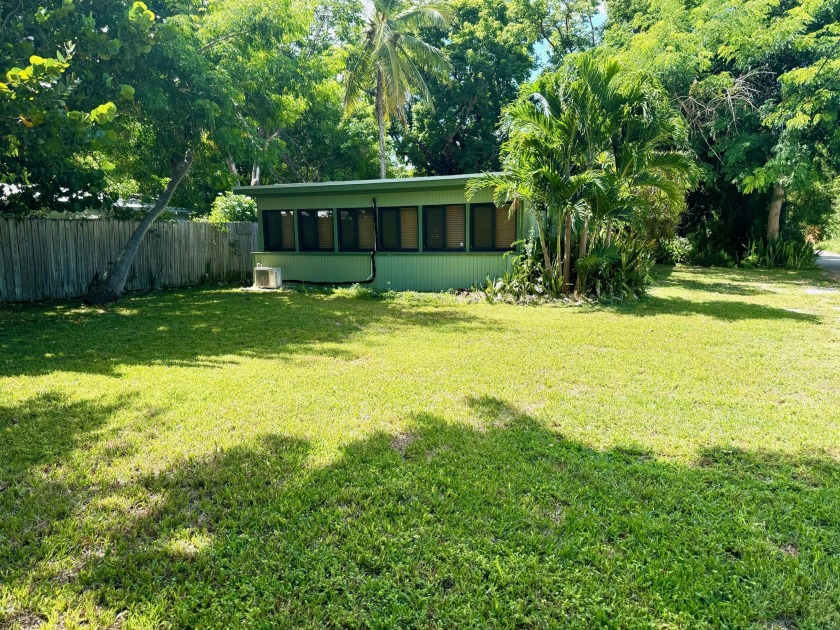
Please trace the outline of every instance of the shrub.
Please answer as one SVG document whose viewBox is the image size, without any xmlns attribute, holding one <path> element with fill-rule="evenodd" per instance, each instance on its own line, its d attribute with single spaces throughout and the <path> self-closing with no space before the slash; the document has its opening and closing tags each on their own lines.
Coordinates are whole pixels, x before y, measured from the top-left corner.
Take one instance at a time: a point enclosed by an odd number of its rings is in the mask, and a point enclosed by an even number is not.
<svg viewBox="0 0 840 630">
<path fill-rule="evenodd" d="M 235 195 L 229 191 L 215 198 L 211 208 L 211 212 L 207 218 L 208 222 L 220 229 L 225 230 L 228 223 L 235 222 L 257 222 L 257 205 L 254 199 L 247 196 L 239 195 Z"/>
<path fill-rule="evenodd" d="M 588 255 L 578 260 L 577 269 L 580 277 L 579 285 L 585 295 L 600 299 L 621 300 L 630 297 L 639 297 L 644 293 L 652 280 L 651 273 L 656 262 L 650 248 L 643 244 L 631 240 L 623 243 L 608 245 L 600 245 L 592 249 Z"/>
<path fill-rule="evenodd" d="M 747 268 L 779 268 L 795 270 L 802 269 L 810 269 L 815 267 L 818 256 L 818 252 L 810 242 L 799 242 L 780 238 L 774 241 L 767 241 L 763 239 L 751 240 L 748 245 L 745 257 L 741 260 L 741 265 Z"/>
<path fill-rule="evenodd" d="M 691 241 L 684 237 L 677 236 L 673 238 L 660 243 L 656 258 L 664 264 L 687 264 L 691 262 L 694 251 L 694 247 Z"/>
</svg>

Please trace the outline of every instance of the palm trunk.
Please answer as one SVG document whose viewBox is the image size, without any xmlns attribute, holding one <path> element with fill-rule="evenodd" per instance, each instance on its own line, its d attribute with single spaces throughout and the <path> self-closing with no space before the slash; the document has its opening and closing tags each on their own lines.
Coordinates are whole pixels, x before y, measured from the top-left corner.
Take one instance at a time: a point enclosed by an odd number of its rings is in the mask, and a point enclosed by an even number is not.
<svg viewBox="0 0 840 630">
<path fill-rule="evenodd" d="M 151 226 L 167 207 L 172 197 L 191 166 L 193 159 L 192 151 L 188 151 L 182 163 L 178 166 L 163 193 L 147 216 L 143 220 L 131 236 L 128 243 L 120 254 L 116 261 L 103 277 L 94 287 L 89 296 L 87 301 L 93 304 L 104 304 L 118 300 L 123 294 L 129 271 L 142 241 Z"/>
<path fill-rule="evenodd" d="M 384 88 L 381 70 L 377 70 L 376 112 L 377 122 L 378 122 L 379 144 L 380 156 L 381 176 L 382 180 L 386 178 L 386 159 L 385 136 L 385 127 L 384 96 Z"/>
<path fill-rule="evenodd" d="M 565 232 L 563 248 L 564 249 L 563 272 L 563 292 L 568 293 L 571 287 L 571 278 L 572 228 L 572 217 L 571 213 L 567 213 L 565 219 Z"/>
<path fill-rule="evenodd" d="M 606 228 L 605 246 L 608 247 L 611 245 L 613 234 L 612 221 L 608 221 Z"/>
<path fill-rule="evenodd" d="M 578 261 L 588 255 L 588 241 L 589 243 L 588 233 L 589 219 L 585 218 L 583 222 L 581 233 L 579 252 Z M 578 270 L 575 289 L 575 293 L 580 294 L 583 292 L 585 279 L 582 274 Z"/>
<path fill-rule="evenodd" d="M 579 251 L 579 258 L 585 257 L 588 253 L 588 231 L 589 221 L 586 217 L 583 222 Z"/>
<path fill-rule="evenodd" d="M 538 212 L 536 213 L 538 234 L 540 239 L 541 249 L 543 256 L 544 265 L 549 276 L 552 276 L 552 267 L 549 249 L 546 241 L 545 232 L 542 220 Z"/>
<path fill-rule="evenodd" d="M 767 225 L 767 241 L 774 241 L 778 239 L 780 234 L 780 218 L 782 209 L 785 199 L 785 190 L 780 184 L 775 184 L 773 191 L 773 195 L 769 209 Z"/>
</svg>

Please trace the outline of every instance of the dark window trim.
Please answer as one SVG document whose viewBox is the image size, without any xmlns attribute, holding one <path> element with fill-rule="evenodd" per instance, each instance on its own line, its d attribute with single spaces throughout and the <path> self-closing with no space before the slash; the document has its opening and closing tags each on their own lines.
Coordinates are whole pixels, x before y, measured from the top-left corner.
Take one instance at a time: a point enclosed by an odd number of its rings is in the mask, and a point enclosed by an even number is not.
<svg viewBox="0 0 840 630">
<path fill-rule="evenodd" d="M 319 208 L 315 209 L 299 209 L 295 211 L 294 218 L 297 230 L 298 247 L 296 251 L 310 253 L 335 253 L 335 246 L 333 237 L 333 244 L 329 249 L 320 247 L 320 225 L 318 219 L 318 212 L 330 212 L 334 222 L 333 214 L 335 211 L 331 208 Z M 316 248 L 305 248 L 304 241 L 302 233 L 303 227 L 303 223 L 300 219 L 300 212 L 315 213 L 315 221 L 316 239 L 319 244 Z"/>
<path fill-rule="evenodd" d="M 379 232 L 377 235 L 379 251 L 392 253 L 405 252 L 419 252 L 420 239 L 419 236 L 420 225 L 419 216 L 419 206 L 407 206 L 391 206 L 379 208 L 379 219 L 378 224 Z M 418 216 L 417 226 L 418 232 L 417 247 L 411 248 L 404 247 L 402 243 L 402 229 L 401 222 L 403 209 L 410 209 L 414 209 Z M 385 248 L 382 237 L 382 231 L 384 223 L 382 220 L 382 212 L 395 211 L 397 218 L 397 234 L 398 244 L 397 248 Z"/>
<path fill-rule="evenodd" d="M 353 208 L 339 208 L 336 210 L 337 214 L 338 232 L 338 252 L 343 253 L 348 253 L 369 252 L 370 248 L 362 248 L 358 245 L 360 241 L 359 234 L 360 223 L 359 218 L 359 212 L 373 212 L 372 208 L 366 207 L 357 207 Z M 341 216 L 341 212 L 352 212 L 356 218 L 353 222 L 354 228 L 354 248 L 347 248 L 343 247 L 343 232 L 344 228 Z M 374 232 L 374 240 L 378 240 L 378 235 Z M 374 225 L 374 231 L 376 231 L 376 225 Z"/>
<path fill-rule="evenodd" d="M 446 248 L 447 236 L 447 217 L 446 208 L 452 206 L 462 206 L 464 210 L 465 223 L 467 219 L 467 204 L 453 203 L 449 204 L 443 204 L 427 205 L 423 206 L 423 252 L 450 252 L 467 253 L 466 242 L 463 248 Z M 427 209 L 443 209 L 443 248 L 437 248 L 429 247 L 428 242 Z"/>
<path fill-rule="evenodd" d="M 479 203 L 470 205 L 470 251 L 483 252 L 505 252 L 514 250 L 513 246 L 505 247 L 499 247 L 496 242 L 496 211 L 500 208 L 492 203 Z M 492 208 L 491 219 L 491 233 L 492 247 L 488 248 L 480 247 L 475 247 L 474 230 L 474 215 L 473 210 L 476 206 L 483 207 L 488 207 Z M 517 231 L 516 216 L 514 213 L 514 241 L 516 241 Z"/>
<path fill-rule="evenodd" d="M 263 210 L 261 214 L 263 231 L 262 235 L 263 245 L 263 251 L 269 252 L 274 251 L 286 252 L 295 251 L 294 245 L 290 248 L 283 247 L 284 235 L 283 230 L 282 219 L 283 213 L 291 212 L 293 227 L 293 241 L 294 243 L 295 218 L 294 211 L 283 209 L 275 209 L 273 210 Z M 279 240 L 280 246 L 276 248 L 269 248 L 268 237 L 266 230 L 267 221 L 266 217 L 271 214 L 280 216 L 280 220 L 278 221 L 279 231 Z"/>
</svg>

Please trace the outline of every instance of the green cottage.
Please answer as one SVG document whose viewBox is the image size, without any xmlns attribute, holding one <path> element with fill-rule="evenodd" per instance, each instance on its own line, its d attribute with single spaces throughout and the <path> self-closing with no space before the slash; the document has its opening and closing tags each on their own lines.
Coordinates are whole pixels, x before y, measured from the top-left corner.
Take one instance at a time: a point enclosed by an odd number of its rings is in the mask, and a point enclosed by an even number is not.
<svg viewBox="0 0 840 630">
<path fill-rule="evenodd" d="M 253 266 L 280 268 L 283 280 L 319 283 L 365 283 L 380 289 L 435 291 L 468 287 L 502 275 L 510 265 L 504 253 L 526 232 L 527 213 L 519 212 L 511 218 L 507 207 L 495 207 L 490 190 L 482 191 L 467 202 L 465 192 L 466 183 L 478 174 L 449 176 L 237 187 L 233 192 L 254 197 L 259 209 L 259 251 L 252 253 Z"/>
</svg>

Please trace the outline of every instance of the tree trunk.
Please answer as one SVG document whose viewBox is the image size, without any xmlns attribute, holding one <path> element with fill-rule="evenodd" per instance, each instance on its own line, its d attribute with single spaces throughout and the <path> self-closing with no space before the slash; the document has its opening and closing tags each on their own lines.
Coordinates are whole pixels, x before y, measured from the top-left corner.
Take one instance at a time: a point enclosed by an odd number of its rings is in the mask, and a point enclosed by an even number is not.
<svg viewBox="0 0 840 630">
<path fill-rule="evenodd" d="M 379 144 L 380 156 L 381 178 L 386 180 L 386 159 L 385 136 L 385 123 L 384 100 L 384 88 L 381 70 L 377 70 L 376 112 L 377 122 L 378 122 Z"/>
<path fill-rule="evenodd" d="M 568 293 L 571 286 L 571 279 L 572 229 L 572 217 L 571 213 L 567 213 L 565 219 L 565 232 L 563 248 L 564 249 L 563 272 L 563 292 Z"/>
<path fill-rule="evenodd" d="M 769 209 L 767 225 L 767 241 L 774 241 L 778 239 L 780 234 L 780 218 L 782 209 L 785 199 L 785 190 L 780 184 L 775 184 L 773 191 L 773 195 Z"/>
<path fill-rule="evenodd" d="M 606 228 L 605 246 L 608 247 L 611 245 L 613 234 L 612 221 L 608 221 Z"/>
<path fill-rule="evenodd" d="M 254 163 L 252 167 L 252 175 L 250 185 L 253 186 L 259 186 L 260 182 L 261 170 L 258 164 Z"/>
<path fill-rule="evenodd" d="M 536 220 L 539 238 L 540 239 L 541 249 L 543 255 L 543 259 L 547 274 L 553 278 L 551 259 L 550 257 L 549 246 L 546 240 L 545 228 L 544 228 L 542 219 L 537 211 L 536 213 Z"/>
<path fill-rule="evenodd" d="M 226 160 L 226 162 L 227 166 L 230 173 L 230 174 L 236 176 L 238 179 L 238 173 L 235 162 L 231 159 L 230 158 Z M 238 182 L 237 180 L 237 184 L 238 186 Z"/>
<path fill-rule="evenodd" d="M 581 233 L 578 261 L 588 255 L 588 233 L 589 219 L 585 218 L 583 222 Z M 583 288 L 584 278 L 578 270 L 575 289 L 575 293 L 580 294 L 583 292 L 584 286 Z"/>
<path fill-rule="evenodd" d="M 579 251 L 579 258 L 585 257 L 588 253 L 588 228 L 589 222 L 588 218 L 584 218 L 581 234 L 580 244 Z"/>
<path fill-rule="evenodd" d="M 120 254 L 116 261 L 99 282 L 97 282 L 86 301 L 93 304 L 104 304 L 118 300 L 123 294 L 129 271 L 141 243 L 148 230 L 157 218 L 163 213 L 182 180 L 189 170 L 193 160 L 193 153 L 188 150 L 182 163 L 178 166 L 163 193 L 147 216 L 143 220 L 131 236 L 128 243 Z"/>
</svg>

